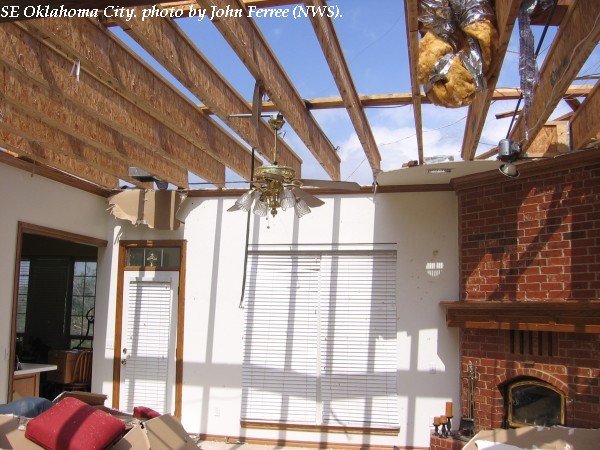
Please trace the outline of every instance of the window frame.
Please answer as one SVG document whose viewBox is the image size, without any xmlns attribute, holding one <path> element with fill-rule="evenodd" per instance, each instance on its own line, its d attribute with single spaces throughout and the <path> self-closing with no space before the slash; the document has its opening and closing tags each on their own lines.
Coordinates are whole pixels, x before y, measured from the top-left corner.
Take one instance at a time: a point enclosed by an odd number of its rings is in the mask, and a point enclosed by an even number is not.
<svg viewBox="0 0 600 450">
<path fill-rule="evenodd" d="M 85 298 L 93 298 L 93 309 L 95 309 L 97 286 L 97 272 L 98 264 L 97 260 L 87 258 L 73 257 L 71 263 L 71 283 L 67 314 L 68 316 L 68 322 L 69 348 L 75 349 L 86 348 L 93 348 L 94 331 L 94 323 L 92 319 L 91 324 L 91 334 L 86 337 L 87 331 L 79 336 L 72 333 L 73 317 L 82 317 L 82 332 L 84 327 L 83 324 L 84 319 L 87 319 L 87 315 L 85 309 Z M 95 278 L 94 287 L 94 296 L 85 295 L 85 292 L 77 297 L 82 297 L 83 305 L 83 314 L 80 316 L 73 316 L 73 305 L 75 294 L 74 290 L 75 278 L 80 276 L 75 274 L 75 267 L 77 263 L 84 263 L 86 266 L 83 277 L 84 279 L 92 277 L 87 276 L 87 263 L 96 263 L 96 269 L 93 278 Z M 74 341 L 78 341 L 77 345 L 72 345 Z M 85 345 L 85 343 L 89 343 L 89 347 Z"/>
</svg>

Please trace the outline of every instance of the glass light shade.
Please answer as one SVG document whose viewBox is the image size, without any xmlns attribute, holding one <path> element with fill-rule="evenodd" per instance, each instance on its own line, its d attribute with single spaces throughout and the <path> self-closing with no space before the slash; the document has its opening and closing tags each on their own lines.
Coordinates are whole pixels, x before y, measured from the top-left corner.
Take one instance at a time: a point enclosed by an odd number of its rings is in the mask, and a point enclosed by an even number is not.
<svg viewBox="0 0 600 450">
<path fill-rule="evenodd" d="M 520 174 L 516 166 L 510 162 L 506 164 L 502 164 L 499 168 L 499 171 L 504 175 L 511 178 L 515 178 L 519 176 Z"/>
<path fill-rule="evenodd" d="M 253 198 L 253 192 L 249 191 L 247 192 L 246 192 L 235 202 L 239 209 L 244 210 L 242 211 L 248 212 L 250 209 L 252 204 Z"/>
<path fill-rule="evenodd" d="M 268 203 L 257 200 L 254 207 L 253 212 L 255 214 L 262 217 L 266 217 L 268 213 L 268 209 L 267 204 Z"/>
<path fill-rule="evenodd" d="M 281 207 L 284 211 L 295 206 L 296 202 L 295 196 L 291 191 L 287 189 L 283 189 L 280 194 L 279 196 L 280 200 L 280 205 Z"/>
<path fill-rule="evenodd" d="M 296 215 L 300 218 L 307 214 L 311 212 L 311 209 L 303 199 L 299 199 L 296 203 L 294 208 L 295 208 Z"/>
</svg>

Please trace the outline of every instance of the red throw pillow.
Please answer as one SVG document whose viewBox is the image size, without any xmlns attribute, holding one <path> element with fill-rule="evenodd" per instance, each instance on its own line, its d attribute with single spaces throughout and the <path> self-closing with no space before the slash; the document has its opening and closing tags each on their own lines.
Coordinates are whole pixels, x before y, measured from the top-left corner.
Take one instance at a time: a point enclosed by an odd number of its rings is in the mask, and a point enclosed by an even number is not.
<svg viewBox="0 0 600 450">
<path fill-rule="evenodd" d="M 47 450 L 100 450 L 106 448 L 124 433 L 126 427 L 122 421 L 73 397 L 67 397 L 29 422 L 26 427 L 25 436 Z"/>
<path fill-rule="evenodd" d="M 134 414 L 133 412 L 134 417 L 142 419 L 151 419 L 157 417 L 161 415 L 160 413 L 148 407 L 140 406 L 136 406 L 138 407 L 134 407 Z"/>
</svg>

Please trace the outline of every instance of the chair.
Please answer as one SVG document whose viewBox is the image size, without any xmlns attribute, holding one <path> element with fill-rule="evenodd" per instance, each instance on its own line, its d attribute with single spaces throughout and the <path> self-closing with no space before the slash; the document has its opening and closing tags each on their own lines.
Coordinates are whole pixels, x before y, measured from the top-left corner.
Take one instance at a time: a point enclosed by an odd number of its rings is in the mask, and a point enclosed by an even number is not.
<svg viewBox="0 0 600 450">
<path fill-rule="evenodd" d="M 85 391 L 89 392 L 91 389 L 92 364 L 93 350 L 82 350 L 77 356 L 74 367 L 72 381 L 69 383 L 64 385 L 64 390 L 77 391 Z"/>
</svg>

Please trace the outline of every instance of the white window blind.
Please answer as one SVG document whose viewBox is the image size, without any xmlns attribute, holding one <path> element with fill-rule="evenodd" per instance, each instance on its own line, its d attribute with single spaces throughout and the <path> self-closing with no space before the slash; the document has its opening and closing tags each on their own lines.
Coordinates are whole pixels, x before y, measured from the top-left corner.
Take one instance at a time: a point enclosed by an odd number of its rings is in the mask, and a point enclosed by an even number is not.
<svg viewBox="0 0 600 450">
<path fill-rule="evenodd" d="M 249 255 L 247 286 L 245 297 L 246 311 L 243 381 L 244 392 L 242 418 L 246 421 L 273 422 L 290 424 L 392 428 L 398 427 L 396 387 L 396 251 L 308 252 L 269 252 L 251 251 Z"/>
<path fill-rule="evenodd" d="M 163 413 L 166 412 L 166 395 L 169 360 L 169 345 L 172 304 L 172 290 L 171 283 L 167 281 L 160 281 L 135 279 L 130 281 L 127 303 L 128 322 L 125 346 L 128 352 L 123 390 L 124 409 L 131 412 L 135 406 L 146 406 Z"/>
</svg>

